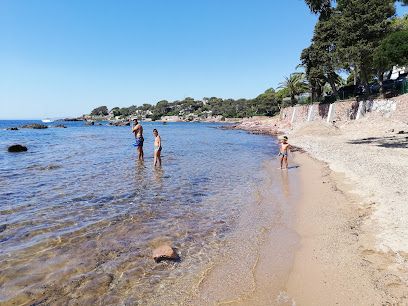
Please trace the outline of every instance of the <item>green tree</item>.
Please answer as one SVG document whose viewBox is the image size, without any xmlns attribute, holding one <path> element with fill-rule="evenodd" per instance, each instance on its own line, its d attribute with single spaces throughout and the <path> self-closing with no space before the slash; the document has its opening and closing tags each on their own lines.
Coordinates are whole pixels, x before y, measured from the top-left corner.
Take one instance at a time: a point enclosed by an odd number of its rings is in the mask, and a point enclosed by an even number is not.
<svg viewBox="0 0 408 306">
<path fill-rule="evenodd" d="M 111 109 L 111 113 L 113 114 L 113 116 L 117 117 L 115 116 L 119 116 L 121 115 L 119 107 L 115 107 Z"/>
<path fill-rule="evenodd" d="M 332 4 L 333 3 L 337 1 L 331 0 L 305 0 L 305 2 L 313 13 L 323 13 L 327 11 L 331 8 Z M 394 0 L 394 2 L 400 2 L 404 5 L 408 5 L 408 0 Z"/>
<path fill-rule="evenodd" d="M 305 70 L 306 77 L 308 80 L 311 92 L 311 97 L 312 101 L 318 101 L 321 99 L 323 91 L 322 92 L 322 87 L 326 84 L 325 77 L 322 70 L 320 66 L 320 61 L 316 61 L 315 53 L 313 49 L 313 45 L 309 46 L 311 47 L 306 48 L 302 51 L 300 59 L 302 63 L 301 65 Z"/>
<path fill-rule="evenodd" d="M 254 99 L 247 102 L 248 108 L 250 108 L 249 114 L 250 112 L 251 114 L 252 115 L 261 115 L 272 116 L 278 112 L 279 112 L 279 103 L 276 98 L 276 93 L 274 89 L 273 88 L 269 88 L 263 93 L 259 95 Z"/>
<path fill-rule="evenodd" d="M 385 63 L 386 68 L 391 68 L 396 65 L 404 65 L 408 64 L 408 30 L 400 31 L 394 32 L 388 35 L 381 43 L 374 54 L 374 59 L 376 63 Z"/>
<path fill-rule="evenodd" d="M 336 22 L 337 16 L 334 10 L 328 10 L 326 14 L 325 18 L 320 18 L 315 27 L 311 46 L 303 50 L 301 56 L 302 65 L 305 69 L 307 78 L 310 84 L 312 91 L 312 100 L 321 98 L 322 88 L 327 82 L 331 87 L 332 91 L 336 97 L 338 97 L 337 84 L 340 78 L 336 71 L 340 68 L 338 57 L 337 48 L 338 35 Z"/>
<path fill-rule="evenodd" d="M 153 107 L 151 104 L 145 103 L 141 106 L 137 108 L 143 111 L 151 110 Z"/>
<path fill-rule="evenodd" d="M 354 67 L 358 70 L 359 74 L 367 93 L 370 93 L 369 84 L 373 70 L 373 53 L 380 44 L 383 38 L 389 33 L 391 18 L 395 13 L 395 6 L 393 0 L 339 0 L 336 6 L 338 39 L 337 42 L 337 51 L 341 62 L 345 68 Z"/>
<path fill-rule="evenodd" d="M 408 30 L 408 15 L 405 15 L 399 18 L 398 17 L 393 19 L 391 25 L 393 29 L 394 30 L 398 31 L 399 30 Z"/>
<path fill-rule="evenodd" d="M 380 85 L 382 90 L 383 76 L 385 71 L 392 69 L 393 66 L 400 65 L 406 65 L 408 62 L 408 30 L 403 31 L 397 31 L 390 34 L 382 41 L 380 45 L 376 50 L 373 57 L 374 67 L 376 68 Z"/>
<path fill-rule="evenodd" d="M 308 84 L 306 83 L 305 74 L 303 73 L 292 73 L 289 77 L 285 77 L 285 80 L 279 84 L 279 89 L 285 89 L 290 97 L 291 99 L 291 104 L 294 105 L 297 103 L 296 96 L 303 93 L 307 92 L 309 88 Z"/>
<path fill-rule="evenodd" d="M 105 106 L 101 106 L 99 107 L 98 107 L 92 110 L 91 113 L 92 116 L 104 116 L 109 114 L 108 108 Z"/>
<path fill-rule="evenodd" d="M 120 114 L 120 116 L 124 116 L 125 117 L 131 115 L 131 113 L 129 109 L 130 108 L 123 107 L 125 108 L 120 108 L 119 112 Z"/>
<path fill-rule="evenodd" d="M 305 0 L 306 4 L 309 6 L 310 10 L 314 13 L 320 13 L 325 12 L 331 8 L 331 0 Z"/>
</svg>

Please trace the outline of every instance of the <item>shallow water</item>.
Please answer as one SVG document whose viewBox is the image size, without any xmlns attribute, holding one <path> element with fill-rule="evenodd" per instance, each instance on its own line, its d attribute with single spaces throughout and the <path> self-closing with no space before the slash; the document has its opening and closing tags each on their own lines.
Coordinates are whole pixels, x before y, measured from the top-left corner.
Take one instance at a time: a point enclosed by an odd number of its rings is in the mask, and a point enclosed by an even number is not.
<svg viewBox="0 0 408 306">
<path fill-rule="evenodd" d="M 191 123 L 145 123 L 145 163 L 137 162 L 130 127 L 84 126 L 82 122 L 70 122 L 67 129 L 53 128 L 42 130 L 21 129 L 17 131 L 8 131 L 3 128 L 20 125 L 26 122 L 0 121 L 0 303 L 34 303 L 125 304 L 157 304 L 164 297 L 171 296 L 173 304 L 183 300 L 201 283 L 208 265 L 213 265 L 235 232 L 241 213 L 256 201 L 254 193 L 265 179 L 264 163 L 278 151 L 273 138 L 234 130 L 221 130 L 217 124 Z M 177 263 L 163 262 L 157 265 L 151 258 L 151 250 L 162 242 L 171 242 L 178 250 L 182 260 Z M 152 169 L 153 137 L 150 132 L 154 128 L 158 129 L 163 141 L 163 168 Z M 27 153 L 7 153 L 7 146 L 14 143 L 26 144 L 29 149 Z"/>
</svg>

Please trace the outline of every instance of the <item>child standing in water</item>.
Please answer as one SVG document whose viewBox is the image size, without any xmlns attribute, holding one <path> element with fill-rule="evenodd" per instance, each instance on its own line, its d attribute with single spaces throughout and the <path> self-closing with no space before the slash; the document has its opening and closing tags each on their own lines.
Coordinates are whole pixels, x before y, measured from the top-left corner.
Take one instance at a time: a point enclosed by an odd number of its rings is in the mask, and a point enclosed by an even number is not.
<svg viewBox="0 0 408 306">
<path fill-rule="evenodd" d="M 158 131 L 159 130 L 155 129 L 153 131 L 154 138 L 155 136 L 154 147 L 154 166 L 158 165 L 161 166 L 161 152 L 162 148 L 161 143 L 161 138 L 158 133 Z"/>
<path fill-rule="evenodd" d="M 281 158 L 280 162 L 281 166 L 281 169 L 288 169 L 288 154 L 290 147 L 289 143 L 286 141 L 288 141 L 288 137 L 286 136 L 284 136 L 282 140 L 280 142 L 280 150 L 279 155 Z M 285 163 L 285 168 L 283 168 L 283 163 Z"/>
</svg>

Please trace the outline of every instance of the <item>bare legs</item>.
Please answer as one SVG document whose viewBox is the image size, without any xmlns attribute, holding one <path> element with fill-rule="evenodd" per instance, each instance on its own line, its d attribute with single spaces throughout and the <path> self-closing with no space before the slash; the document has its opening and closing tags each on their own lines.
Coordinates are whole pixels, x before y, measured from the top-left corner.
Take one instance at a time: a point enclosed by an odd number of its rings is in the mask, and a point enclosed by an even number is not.
<svg viewBox="0 0 408 306">
<path fill-rule="evenodd" d="M 154 166 L 159 165 L 160 168 L 161 166 L 161 150 L 155 150 L 154 153 Z"/>
<path fill-rule="evenodd" d="M 288 161 L 287 156 L 282 156 L 280 161 L 281 169 L 288 169 Z M 283 167 L 283 164 L 285 164 L 285 167 Z"/>
<path fill-rule="evenodd" d="M 144 157 L 143 146 L 138 146 L 137 149 L 138 155 L 138 159 L 139 161 L 143 161 L 144 159 Z"/>
</svg>

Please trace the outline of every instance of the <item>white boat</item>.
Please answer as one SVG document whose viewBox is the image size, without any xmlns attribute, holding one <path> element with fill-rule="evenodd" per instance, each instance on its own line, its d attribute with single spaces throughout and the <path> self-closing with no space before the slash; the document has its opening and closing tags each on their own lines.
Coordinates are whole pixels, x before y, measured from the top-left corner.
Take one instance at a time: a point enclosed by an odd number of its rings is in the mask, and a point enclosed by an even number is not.
<svg viewBox="0 0 408 306">
<path fill-rule="evenodd" d="M 41 121 L 44 123 L 49 123 L 54 121 L 50 119 L 49 119 L 42 119 Z"/>
</svg>

